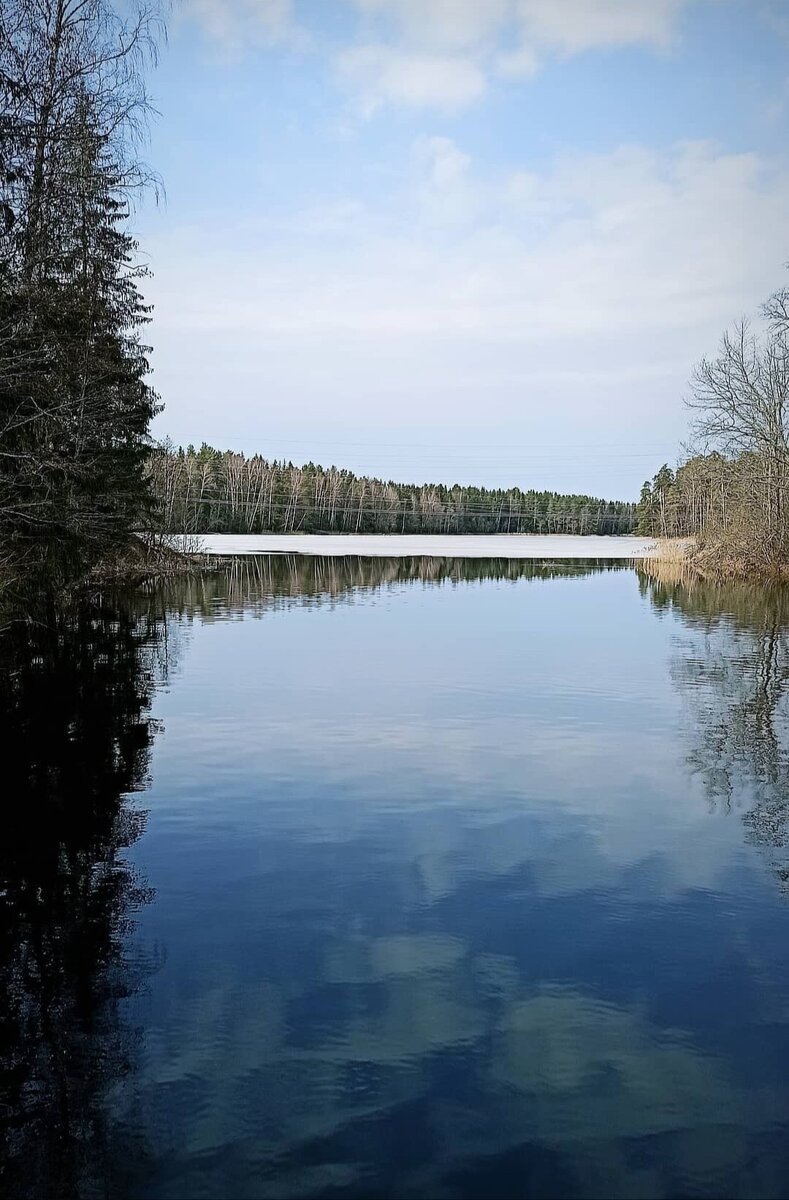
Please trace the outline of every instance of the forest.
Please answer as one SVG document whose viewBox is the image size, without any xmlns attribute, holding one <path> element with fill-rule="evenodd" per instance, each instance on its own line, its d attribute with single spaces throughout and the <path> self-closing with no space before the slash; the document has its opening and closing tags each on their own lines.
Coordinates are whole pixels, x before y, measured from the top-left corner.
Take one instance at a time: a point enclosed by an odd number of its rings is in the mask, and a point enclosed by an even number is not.
<svg viewBox="0 0 789 1200">
<path fill-rule="evenodd" d="M 195 534 L 211 532 L 244 533 L 466 533 L 497 534 L 518 533 L 627 534 L 634 528 L 635 504 L 546 491 L 402 483 L 357 475 L 347 470 L 310 463 L 302 466 L 202 446 L 199 450 L 165 445 L 152 454 L 147 465 L 159 522 L 166 532 Z"/>
</svg>

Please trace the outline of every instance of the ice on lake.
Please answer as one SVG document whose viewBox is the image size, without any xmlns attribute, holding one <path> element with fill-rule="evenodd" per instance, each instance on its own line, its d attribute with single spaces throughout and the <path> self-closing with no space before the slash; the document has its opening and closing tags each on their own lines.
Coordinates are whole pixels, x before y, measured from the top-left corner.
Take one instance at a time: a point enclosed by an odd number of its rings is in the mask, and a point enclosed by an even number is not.
<svg viewBox="0 0 789 1200">
<path fill-rule="evenodd" d="M 460 558 L 561 559 L 627 559 L 652 557 L 656 552 L 654 540 L 631 536 L 527 535 L 338 535 L 265 534 L 254 535 L 210 534 L 199 536 L 196 548 L 201 554 L 238 555 L 285 553 L 310 555 L 398 557 L 427 556 Z"/>
</svg>

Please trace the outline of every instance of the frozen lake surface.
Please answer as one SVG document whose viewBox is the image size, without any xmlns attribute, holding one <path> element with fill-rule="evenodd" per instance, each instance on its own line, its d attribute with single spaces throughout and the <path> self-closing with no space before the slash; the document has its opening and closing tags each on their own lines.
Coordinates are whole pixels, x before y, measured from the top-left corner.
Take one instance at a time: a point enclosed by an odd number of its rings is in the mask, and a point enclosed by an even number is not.
<svg viewBox="0 0 789 1200">
<path fill-rule="evenodd" d="M 293 553 L 309 555 L 398 557 L 425 556 L 461 558 L 560 559 L 626 559 L 651 557 L 655 552 L 654 540 L 630 536 L 518 535 L 243 535 L 211 534 L 199 537 L 199 551 L 207 554 L 234 555 Z"/>
</svg>

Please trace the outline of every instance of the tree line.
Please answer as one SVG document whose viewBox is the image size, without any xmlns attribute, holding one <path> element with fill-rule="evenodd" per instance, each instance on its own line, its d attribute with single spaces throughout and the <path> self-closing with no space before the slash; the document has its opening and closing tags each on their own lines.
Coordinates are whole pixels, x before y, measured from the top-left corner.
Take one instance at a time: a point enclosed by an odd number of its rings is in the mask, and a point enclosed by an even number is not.
<svg viewBox="0 0 789 1200">
<path fill-rule="evenodd" d="M 744 321 L 724 334 L 715 357 L 702 359 L 693 373 L 688 404 L 692 414 L 692 437 L 698 449 L 673 470 L 665 463 L 651 480 L 645 482 L 636 511 L 636 531 L 653 536 L 694 538 L 697 562 L 741 569 L 780 569 L 789 562 L 789 288 L 777 291 L 761 308 L 756 324 Z"/>
<path fill-rule="evenodd" d="M 547 491 L 401 483 L 361 475 L 333 466 L 301 465 L 215 449 L 209 446 L 178 448 L 166 443 L 151 456 L 147 468 L 156 504 L 156 519 L 169 533 L 430 533 L 514 533 L 624 534 L 633 531 L 635 504 Z"/>
<path fill-rule="evenodd" d="M 692 537 L 725 521 L 731 510 L 744 464 L 717 451 L 693 455 L 674 470 L 665 463 L 651 480 L 644 483 L 636 510 L 636 532 L 649 536 L 666 537 Z M 747 503 L 748 496 L 740 498 Z"/>
<path fill-rule="evenodd" d="M 54 587 L 79 576 L 142 522 L 149 500 L 145 463 L 150 447 L 148 429 L 158 401 L 147 381 L 148 363 L 140 332 L 150 316 L 139 291 L 142 274 L 128 223 L 130 198 L 150 180 L 136 153 L 148 109 L 142 71 L 155 51 L 156 15 L 132 1 L 116 8 L 107 0 L 4 0 L 0 8 L 0 568 L 5 581 L 38 575 Z"/>
</svg>

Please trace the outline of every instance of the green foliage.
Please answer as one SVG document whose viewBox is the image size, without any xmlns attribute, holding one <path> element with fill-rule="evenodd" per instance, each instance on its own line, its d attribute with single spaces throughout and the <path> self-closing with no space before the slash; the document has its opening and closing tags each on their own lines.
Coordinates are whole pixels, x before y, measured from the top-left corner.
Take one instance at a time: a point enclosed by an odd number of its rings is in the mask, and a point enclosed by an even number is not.
<svg viewBox="0 0 789 1200">
<path fill-rule="evenodd" d="M 635 510 L 635 530 L 639 535 L 654 536 L 655 532 L 655 515 L 654 500 L 651 482 L 647 479 L 642 487 L 638 503 Z"/>
<path fill-rule="evenodd" d="M 311 463 L 302 467 L 229 452 L 220 452 L 203 445 L 199 451 L 165 446 L 151 458 L 150 472 L 160 520 L 168 532 L 205 533 L 315 532 L 366 533 L 532 533 L 619 534 L 632 532 L 635 508 L 629 503 L 544 491 L 435 484 L 406 484 L 363 476 L 333 466 L 328 468 Z"/>
<path fill-rule="evenodd" d="M 655 475 L 652 481 L 647 480 L 642 487 L 639 501 L 635 510 L 635 528 L 637 533 L 646 536 L 669 536 L 668 524 L 669 520 L 667 513 L 675 483 L 674 473 L 668 465 L 664 464 Z"/>
</svg>

